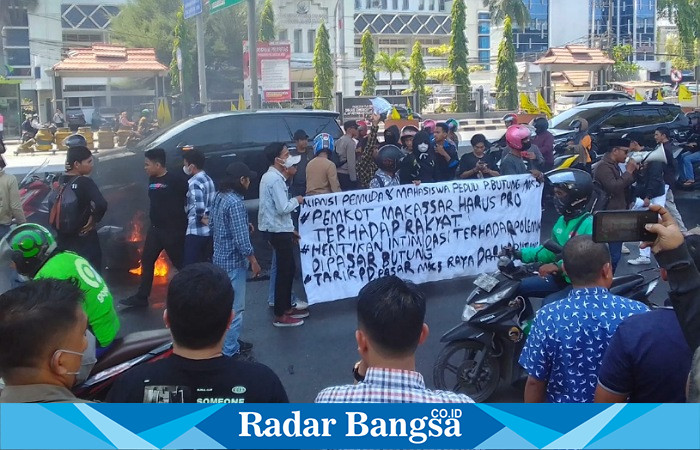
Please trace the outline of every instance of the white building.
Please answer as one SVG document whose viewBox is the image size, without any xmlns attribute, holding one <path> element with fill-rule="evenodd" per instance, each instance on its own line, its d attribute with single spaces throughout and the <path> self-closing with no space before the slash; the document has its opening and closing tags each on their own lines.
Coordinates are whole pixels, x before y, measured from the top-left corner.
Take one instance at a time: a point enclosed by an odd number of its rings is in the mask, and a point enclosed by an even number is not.
<svg viewBox="0 0 700 450">
<path fill-rule="evenodd" d="M 313 75 L 312 59 L 317 30 L 321 22 L 325 22 L 330 34 L 330 45 L 336 68 L 336 90 L 347 96 L 359 95 L 363 74 L 360 69 L 361 37 L 365 30 L 369 30 L 373 36 L 376 52 L 394 53 L 402 49 L 409 58 L 414 42 L 422 42 L 426 67 L 447 67 L 447 59 L 428 56 L 428 48 L 448 44 L 450 39 L 452 1 L 444 0 L 282 0 L 277 3 L 276 20 L 279 32 L 278 39 L 290 41 L 292 46 L 292 98 L 310 101 L 313 97 Z M 473 86 L 483 85 L 487 90 L 495 77 L 495 61 L 498 47 L 502 34 L 502 28 L 492 26 L 489 14 L 481 0 L 465 0 L 467 5 L 467 37 L 470 64 L 483 66 L 483 71 L 471 74 Z M 389 77 L 388 73 L 378 73 L 377 94 L 389 94 Z M 405 77 L 394 73 L 393 92 L 398 93 L 408 88 L 408 72 Z"/>
</svg>

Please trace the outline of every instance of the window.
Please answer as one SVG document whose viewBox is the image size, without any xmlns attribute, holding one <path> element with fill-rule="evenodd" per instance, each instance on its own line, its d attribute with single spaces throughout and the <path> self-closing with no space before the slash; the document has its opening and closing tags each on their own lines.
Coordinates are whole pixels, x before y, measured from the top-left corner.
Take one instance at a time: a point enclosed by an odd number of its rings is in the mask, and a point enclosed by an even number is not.
<svg viewBox="0 0 700 450">
<path fill-rule="evenodd" d="M 627 111 L 623 111 L 615 113 L 603 121 L 602 127 L 627 128 L 629 127 L 629 110 L 625 110 Z"/>
<path fill-rule="evenodd" d="M 478 54 L 478 58 L 480 65 L 489 64 L 490 62 L 490 51 L 486 50 L 479 50 Z"/>
<path fill-rule="evenodd" d="M 654 108 L 653 109 L 647 108 L 642 109 L 635 109 L 631 111 L 632 117 L 632 124 L 636 127 L 637 126 L 654 125 L 660 124 L 665 122 L 665 118 L 659 113 L 658 109 Z"/>
<path fill-rule="evenodd" d="M 316 32 L 315 30 L 308 30 L 307 33 L 307 37 L 308 41 L 307 46 L 308 44 L 308 53 L 313 53 L 314 51 L 315 42 Z"/>
<path fill-rule="evenodd" d="M 398 10 L 398 4 L 399 0 L 392 0 L 392 7 L 394 10 Z"/>
<path fill-rule="evenodd" d="M 490 32 L 490 22 L 481 20 L 478 23 L 478 33 L 481 34 L 489 34 Z"/>
<path fill-rule="evenodd" d="M 666 123 L 673 122 L 679 114 L 680 115 L 682 111 L 679 109 L 674 109 L 670 107 L 664 107 L 659 110 L 662 117 L 662 122 Z"/>
<path fill-rule="evenodd" d="M 429 0 L 429 10 L 434 11 L 435 9 L 435 0 Z"/>
<path fill-rule="evenodd" d="M 6 22 L 6 26 L 15 27 L 28 27 L 28 16 L 26 8 L 22 7 L 14 6 L 10 6 L 8 13 L 9 20 Z M 4 11 L 3 14 L 7 14 Z"/>
<path fill-rule="evenodd" d="M 355 0 L 355 9 L 357 10 L 361 9 L 361 0 Z"/>
<path fill-rule="evenodd" d="M 408 10 L 409 8 L 409 0 L 403 0 L 403 4 L 402 9 L 404 10 Z"/>
<path fill-rule="evenodd" d="M 28 29 L 18 29 L 4 28 L 5 36 L 5 45 L 10 47 L 15 46 L 29 46 L 29 33 Z"/>
<path fill-rule="evenodd" d="M 243 120 L 238 119 L 233 127 L 229 126 L 228 129 L 231 133 L 235 134 L 237 138 L 235 140 L 237 145 L 246 146 L 255 146 L 253 145 L 265 146 L 271 142 L 288 141 L 289 139 L 288 133 L 283 124 L 281 116 L 274 116 L 264 117 L 261 116 L 257 117 L 247 117 Z"/>
<path fill-rule="evenodd" d="M 7 64 L 11 66 L 29 66 L 31 63 L 30 53 L 29 48 L 7 48 L 5 49 Z"/>
<path fill-rule="evenodd" d="M 310 136 L 315 136 L 321 133 L 325 132 L 337 139 L 343 135 L 336 121 L 332 117 L 320 116 L 316 117 L 314 116 L 310 117 L 308 116 L 290 115 L 284 118 L 291 133 L 299 129 L 303 129 Z M 288 141 L 289 137 L 282 140 L 283 141 Z"/>
<path fill-rule="evenodd" d="M 422 11 L 423 10 L 425 10 L 425 0 L 419 0 L 419 2 L 418 9 Z"/>
<path fill-rule="evenodd" d="M 279 40 L 282 41 L 288 41 L 288 31 L 286 30 L 281 30 L 279 33 Z"/>
<path fill-rule="evenodd" d="M 486 49 L 490 48 L 490 37 L 488 36 L 479 36 L 478 39 L 478 45 L 479 49 Z"/>
<path fill-rule="evenodd" d="M 294 31 L 294 52 L 297 53 L 301 53 L 303 52 L 302 41 L 302 30 L 298 29 L 297 29 L 295 30 Z"/>
<path fill-rule="evenodd" d="M 446 10 L 446 0 L 438 0 L 438 10 L 441 11 L 441 12 Z"/>
<path fill-rule="evenodd" d="M 387 0 L 381 0 L 381 7 L 384 11 L 385 10 L 389 7 L 388 6 Z"/>
</svg>

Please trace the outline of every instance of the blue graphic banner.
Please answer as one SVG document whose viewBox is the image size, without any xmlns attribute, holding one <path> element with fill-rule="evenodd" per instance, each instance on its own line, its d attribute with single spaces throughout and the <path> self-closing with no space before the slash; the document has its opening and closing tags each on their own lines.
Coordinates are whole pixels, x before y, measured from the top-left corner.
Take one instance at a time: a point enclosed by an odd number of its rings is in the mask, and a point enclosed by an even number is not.
<svg viewBox="0 0 700 450">
<path fill-rule="evenodd" d="M 329 405 L 301 404 L 268 405 L 212 404 L 5 404 L 0 406 L 0 449 L 204 449 L 245 448 L 255 449 L 402 448 L 539 449 L 700 449 L 700 404 L 585 404 L 539 405 L 505 404 L 433 405 L 423 404 L 343 404 Z"/>
</svg>

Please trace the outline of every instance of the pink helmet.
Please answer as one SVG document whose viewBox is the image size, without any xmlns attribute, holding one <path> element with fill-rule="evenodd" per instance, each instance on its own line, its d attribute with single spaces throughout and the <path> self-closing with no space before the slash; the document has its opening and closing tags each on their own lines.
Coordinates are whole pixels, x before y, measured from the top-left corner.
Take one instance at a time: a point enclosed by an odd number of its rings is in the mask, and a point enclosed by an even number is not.
<svg viewBox="0 0 700 450">
<path fill-rule="evenodd" d="M 513 125 L 507 129 L 506 134 L 506 139 L 507 145 L 513 149 L 518 150 L 522 150 L 523 146 L 523 140 L 530 138 L 531 134 L 529 129 L 524 125 Z"/>
<path fill-rule="evenodd" d="M 431 119 L 426 119 L 428 120 L 423 121 L 423 129 L 427 130 L 431 133 L 433 133 L 436 127 L 436 123 L 435 121 Z"/>
</svg>

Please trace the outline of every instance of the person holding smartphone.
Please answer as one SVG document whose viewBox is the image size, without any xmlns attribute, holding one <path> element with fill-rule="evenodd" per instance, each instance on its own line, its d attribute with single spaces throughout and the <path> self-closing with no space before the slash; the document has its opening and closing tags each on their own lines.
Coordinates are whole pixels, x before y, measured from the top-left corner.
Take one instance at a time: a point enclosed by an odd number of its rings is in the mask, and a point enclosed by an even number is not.
<svg viewBox="0 0 700 450">
<path fill-rule="evenodd" d="M 462 156 L 457 173 L 458 179 L 478 179 L 499 176 L 498 167 L 495 160 L 491 154 L 485 154 L 487 144 L 487 140 L 483 134 L 475 134 L 471 139 L 471 144 L 473 149 L 473 153 L 468 153 Z"/>
</svg>

